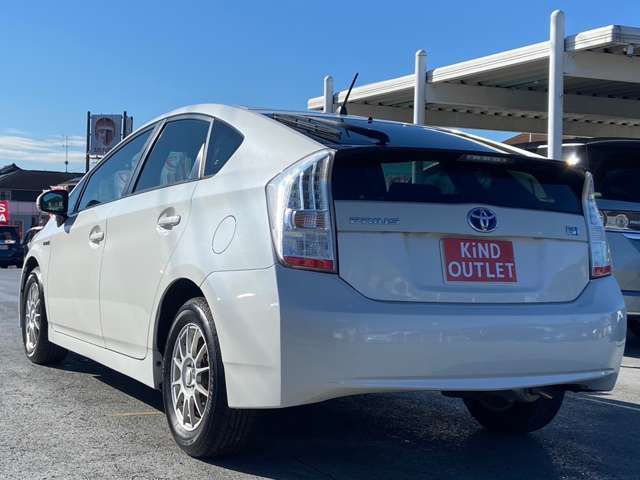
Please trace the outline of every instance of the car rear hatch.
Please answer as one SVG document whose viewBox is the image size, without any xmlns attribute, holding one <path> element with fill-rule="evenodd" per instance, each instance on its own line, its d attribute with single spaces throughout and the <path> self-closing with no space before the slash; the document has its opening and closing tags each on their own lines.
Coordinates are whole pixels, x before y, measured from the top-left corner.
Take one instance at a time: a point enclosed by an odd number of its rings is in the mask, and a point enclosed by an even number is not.
<svg viewBox="0 0 640 480">
<path fill-rule="evenodd" d="M 335 214 L 339 275 L 363 295 L 375 300 L 414 302 L 512 303 L 567 302 L 576 298 L 589 282 L 589 242 L 582 204 L 584 173 L 559 162 L 499 155 L 491 156 L 455 151 L 375 147 L 338 150 L 333 165 L 332 186 Z"/>
</svg>

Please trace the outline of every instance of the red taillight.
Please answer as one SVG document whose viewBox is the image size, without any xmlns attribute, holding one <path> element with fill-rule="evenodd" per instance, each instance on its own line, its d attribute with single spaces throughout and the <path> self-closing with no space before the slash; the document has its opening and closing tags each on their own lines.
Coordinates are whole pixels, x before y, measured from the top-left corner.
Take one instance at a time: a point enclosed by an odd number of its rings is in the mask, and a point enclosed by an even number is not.
<svg viewBox="0 0 640 480">
<path fill-rule="evenodd" d="M 309 269 L 326 272 L 336 272 L 335 245 L 335 238 L 332 220 L 329 180 L 333 155 L 330 150 L 323 150 L 306 157 L 285 170 L 267 184 L 267 199 L 273 242 L 278 258 L 283 265 L 296 268 Z"/>
<path fill-rule="evenodd" d="M 597 207 L 594 194 L 593 180 L 591 174 L 587 172 L 585 180 L 585 185 L 583 195 L 583 207 L 587 225 L 587 230 L 589 241 L 591 278 L 598 278 L 612 274 L 612 266 L 610 253 L 605 230 L 600 212 Z"/>
<path fill-rule="evenodd" d="M 334 263 L 332 260 L 328 260 L 308 258 L 299 257 L 285 256 L 284 259 L 288 265 L 293 266 L 310 269 L 330 272 L 334 271 Z"/>
<path fill-rule="evenodd" d="M 592 277 L 594 278 L 606 276 L 611 274 L 612 270 L 611 265 L 607 265 L 609 266 L 599 267 L 593 267 L 592 270 Z"/>
</svg>

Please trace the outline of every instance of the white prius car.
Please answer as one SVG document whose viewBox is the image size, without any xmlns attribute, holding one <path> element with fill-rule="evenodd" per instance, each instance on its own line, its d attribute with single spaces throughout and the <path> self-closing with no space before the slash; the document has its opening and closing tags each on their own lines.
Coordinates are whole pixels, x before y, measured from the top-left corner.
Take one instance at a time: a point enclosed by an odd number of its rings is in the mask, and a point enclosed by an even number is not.
<svg viewBox="0 0 640 480">
<path fill-rule="evenodd" d="M 614 388 L 625 343 L 626 316 L 623 298 L 613 277 L 605 234 L 594 201 L 591 176 L 582 170 L 457 132 L 349 116 L 254 110 L 215 105 L 198 105 L 174 111 L 147 124 L 121 142 L 71 192 L 47 191 L 39 198 L 40 209 L 53 216 L 31 245 L 22 274 L 20 319 L 27 357 L 38 365 L 59 360 L 71 350 L 162 391 L 166 413 L 175 440 L 188 454 L 199 457 L 226 454 L 238 448 L 248 437 L 256 409 L 281 408 L 369 392 L 436 390 L 463 399 L 471 414 L 487 429 L 525 433 L 544 427 L 557 413 L 566 391 L 600 391 Z"/>
</svg>

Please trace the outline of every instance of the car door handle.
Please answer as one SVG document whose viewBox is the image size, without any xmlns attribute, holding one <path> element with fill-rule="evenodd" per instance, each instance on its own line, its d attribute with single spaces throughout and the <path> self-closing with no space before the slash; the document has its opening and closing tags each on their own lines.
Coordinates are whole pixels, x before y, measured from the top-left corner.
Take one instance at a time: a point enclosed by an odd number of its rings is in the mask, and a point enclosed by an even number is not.
<svg viewBox="0 0 640 480">
<path fill-rule="evenodd" d="M 163 216 L 159 218 L 157 223 L 160 228 L 167 229 L 171 229 L 179 224 L 181 220 L 181 215 L 172 215 L 170 216 Z"/>
<path fill-rule="evenodd" d="M 91 243 L 97 244 L 101 242 L 104 238 L 104 232 L 99 230 L 91 233 L 90 232 L 89 239 Z"/>
</svg>

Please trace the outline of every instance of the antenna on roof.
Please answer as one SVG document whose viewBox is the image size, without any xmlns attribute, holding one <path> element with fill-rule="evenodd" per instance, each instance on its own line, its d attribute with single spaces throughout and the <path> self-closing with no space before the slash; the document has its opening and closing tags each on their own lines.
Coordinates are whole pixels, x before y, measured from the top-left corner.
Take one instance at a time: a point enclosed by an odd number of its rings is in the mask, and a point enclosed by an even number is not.
<svg viewBox="0 0 640 480">
<path fill-rule="evenodd" d="M 339 113 L 341 115 L 347 115 L 347 109 L 346 105 L 348 101 L 350 95 L 356 81 L 358 77 L 358 73 L 356 72 L 353 78 L 351 83 L 344 100 L 340 108 Z"/>
</svg>

